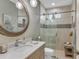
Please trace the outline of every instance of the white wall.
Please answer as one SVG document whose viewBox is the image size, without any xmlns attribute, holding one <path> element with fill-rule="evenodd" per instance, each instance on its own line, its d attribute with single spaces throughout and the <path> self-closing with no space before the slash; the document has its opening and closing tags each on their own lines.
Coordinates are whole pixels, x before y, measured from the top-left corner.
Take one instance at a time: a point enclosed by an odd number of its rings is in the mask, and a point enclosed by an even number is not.
<svg viewBox="0 0 79 59">
<path fill-rule="evenodd" d="M 46 13 L 46 12 L 45 8 L 41 5 L 40 6 L 40 14 L 42 14 Z"/>
<path fill-rule="evenodd" d="M 31 37 L 37 37 L 39 35 L 40 27 L 40 9 L 39 5 L 40 6 L 38 2 L 38 6 L 39 7 L 34 8 L 29 5 L 30 4 L 30 0 L 24 0 L 26 5 L 27 6 L 30 17 L 30 21 L 29 30 L 30 32 L 29 33 Z M 28 32 L 27 35 L 28 37 Z"/>
<path fill-rule="evenodd" d="M 45 8 L 42 5 L 40 5 L 40 15 L 41 17 L 40 17 L 40 23 L 42 23 L 43 24 L 46 18 L 46 16 L 41 16 L 42 15 L 46 13 L 46 11 Z M 41 21 L 41 19 L 43 20 Z M 43 18 L 43 19 L 42 18 Z"/>
<path fill-rule="evenodd" d="M 77 0 L 77 15 L 76 26 L 76 31 L 77 29 L 76 34 L 76 45 L 78 52 L 79 50 L 79 0 Z"/>
<path fill-rule="evenodd" d="M 27 9 L 28 9 L 30 19 L 30 23 L 28 28 L 26 32 L 22 35 L 17 37 L 8 37 L 1 35 L 0 36 L 0 43 L 6 43 L 15 41 L 17 39 L 23 39 L 21 38 L 26 37 L 26 39 L 30 37 L 35 37 L 39 35 L 39 29 L 40 27 L 39 28 L 40 24 L 39 26 L 40 22 L 39 14 L 40 16 L 39 9 L 39 4 L 37 8 L 32 8 L 29 3 L 30 0 L 25 0 L 27 1 L 23 0 L 25 4 Z M 28 41 L 28 40 L 27 39 L 27 41 Z"/>
</svg>

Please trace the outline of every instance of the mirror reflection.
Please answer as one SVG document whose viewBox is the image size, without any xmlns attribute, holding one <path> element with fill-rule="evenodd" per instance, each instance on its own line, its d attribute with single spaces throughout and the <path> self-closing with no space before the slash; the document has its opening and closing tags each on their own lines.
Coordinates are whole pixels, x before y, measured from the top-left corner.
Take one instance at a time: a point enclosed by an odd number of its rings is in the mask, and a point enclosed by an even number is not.
<svg viewBox="0 0 79 59">
<path fill-rule="evenodd" d="M 21 3 L 20 1 L 8 0 L 0 0 L 0 16 L 1 14 L 0 19 L 1 17 L 0 21 L 2 22 L 1 25 L 4 29 L 10 32 L 19 32 L 25 29 L 25 28 L 27 24 L 28 18 L 24 7 Z"/>
</svg>

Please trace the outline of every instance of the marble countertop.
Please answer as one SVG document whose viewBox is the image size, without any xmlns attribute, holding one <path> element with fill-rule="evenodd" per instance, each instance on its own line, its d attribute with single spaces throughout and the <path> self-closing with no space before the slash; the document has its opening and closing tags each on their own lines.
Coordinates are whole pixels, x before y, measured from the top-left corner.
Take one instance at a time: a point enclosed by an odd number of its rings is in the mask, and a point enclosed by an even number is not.
<svg viewBox="0 0 79 59">
<path fill-rule="evenodd" d="M 23 46 L 19 47 L 15 47 L 9 48 L 7 53 L 3 54 L 0 54 L 0 59 L 25 59 L 26 58 L 33 53 L 39 48 L 45 44 L 45 42 L 41 42 L 39 41 L 38 43 L 34 43 L 38 41 L 33 41 L 33 43 L 28 42 Z"/>
</svg>

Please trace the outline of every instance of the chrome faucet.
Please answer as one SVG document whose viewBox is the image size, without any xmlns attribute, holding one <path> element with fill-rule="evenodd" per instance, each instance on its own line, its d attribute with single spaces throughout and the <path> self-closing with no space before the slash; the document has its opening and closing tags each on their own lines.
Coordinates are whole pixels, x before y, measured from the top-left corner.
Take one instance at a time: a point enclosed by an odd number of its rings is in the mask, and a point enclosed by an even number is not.
<svg viewBox="0 0 79 59">
<path fill-rule="evenodd" d="M 16 47 L 20 45 L 17 45 L 21 42 L 18 40 L 16 40 L 15 45 Z"/>
<path fill-rule="evenodd" d="M 15 45 L 16 47 L 20 45 L 18 44 L 24 44 L 23 41 L 25 40 L 18 40 L 20 39 L 16 40 Z"/>
<path fill-rule="evenodd" d="M 20 45 L 18 44 L 25 44 L 25 37 L 22 39 L 17 39 L 15 43 L 15 45 L 16 47 Z"/>
</svg>

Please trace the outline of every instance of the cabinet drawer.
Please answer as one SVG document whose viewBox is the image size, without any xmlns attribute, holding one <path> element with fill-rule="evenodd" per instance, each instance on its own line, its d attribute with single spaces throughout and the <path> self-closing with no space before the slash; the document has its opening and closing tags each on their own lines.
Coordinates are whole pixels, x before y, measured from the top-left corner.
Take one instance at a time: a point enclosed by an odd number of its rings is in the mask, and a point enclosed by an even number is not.
<svg viewBox="0 0 79 59">
<path fill-rule="evenodd" d="M 27 58 L 25 59 L 44 59 L 44 46 L 41 47 L 37 50 L 31 55 Z"/>
</svg>

